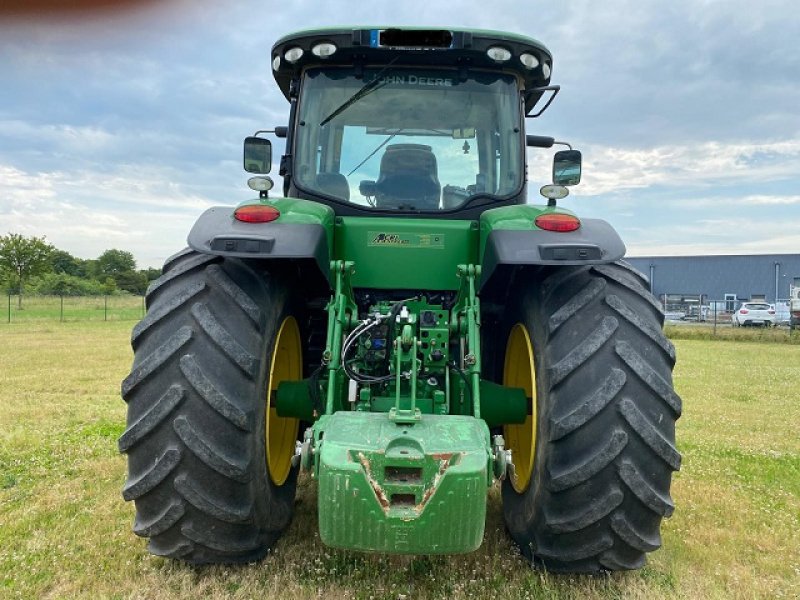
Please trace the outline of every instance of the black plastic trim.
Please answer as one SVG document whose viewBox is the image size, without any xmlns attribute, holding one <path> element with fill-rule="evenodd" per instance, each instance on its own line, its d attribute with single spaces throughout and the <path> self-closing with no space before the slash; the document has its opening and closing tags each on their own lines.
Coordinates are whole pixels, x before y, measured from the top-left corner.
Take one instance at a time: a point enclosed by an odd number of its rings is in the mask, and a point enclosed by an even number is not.
<svg viewBox="0 0 800 600">
<path fill-rule="evenodd" d="M 615 262 L 625 255 L 625 246 L 618 234 L 607 222 L 600 219 L 581 219 L 581 228 L 572 232 L 554 232 L 542 230 L 493 230 L 488 235 L 482 261 L 481 288 L 483 288 L 502 267 L 526 265 L 553 266 L 604 264 Z"/>
<path fill-rule="evenodd" d="M 207 209 L 195 223 L 188 236 L 188 244 L 192 249 L 205 254 L 249 259 L 314 261 L 319 270 L 319 274 L 328 285 L 330 270 L 330 259 L 326 229 L 320 224 L 274 223 L 243 223 L 232 218 L 233 210 L 229 205 Z"/>
</svg>

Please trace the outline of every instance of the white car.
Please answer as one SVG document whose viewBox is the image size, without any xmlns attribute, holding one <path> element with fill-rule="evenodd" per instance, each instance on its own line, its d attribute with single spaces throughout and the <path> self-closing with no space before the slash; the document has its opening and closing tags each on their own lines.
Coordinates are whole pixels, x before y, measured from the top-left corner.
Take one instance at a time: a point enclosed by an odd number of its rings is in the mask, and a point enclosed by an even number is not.
<svg viewBox="0 0 800 600">
<path fill-rule="evenodd" d="M 789 325 L 790 323 L 791 314 L 789 306 L 789 303 L 784 301 L 785 302 L 779 302 L 771 306 L 775 309 L 775 320 L 774 324 L 779 325 Z"/>
<path fill-rule="evenodd" d="M 770 305 L 763 302 L 744 302 L 733 315 L 732 320 L 734 326 L 761 325 L 768 327 L 774 325 L 776 320 L 775 309 Z"/>
</svg>

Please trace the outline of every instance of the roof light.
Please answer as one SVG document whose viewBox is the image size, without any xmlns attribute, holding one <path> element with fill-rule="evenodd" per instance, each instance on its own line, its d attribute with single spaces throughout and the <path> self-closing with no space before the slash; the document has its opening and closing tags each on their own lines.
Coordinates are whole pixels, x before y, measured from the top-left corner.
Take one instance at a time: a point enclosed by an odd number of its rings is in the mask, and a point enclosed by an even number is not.
<svg viewBox="0 0 800 600">
<path fill-rule="evenodd" d="M 279 55 L 276 55 L 273 59 L 272 63 L 272 67 L 275 72 L 279 69 L 281 63 L 281 59 Z"/>
<path fill-rule="evenodd" d="M 504 62 L 509 61 L 512 55 L 511 52 L 507 49 L 499 46 L 494 46 L 487 49 L 487 55 L 493 60 L 497 62 Z"/>
<path fill-rule="evenodd" d="M 525 67 L 530 70 L 534 69 L 540 64 L 538 58 L 532 54 L 528 53 L 524 53 L 520 55 L 520 61 L 523 65 Z"/>
<path fill-rule="evenodd" d="M 544 63 L 543 65 L 542 63 L 542 72 L 545 79 L 549 79 L 551 74 L 551 68 L 548 63 Z"/>
<path fill-rule="evenodd" d="M 303 49 L 299 47 L 292 47 L 285 52 L 284 55 L 285 60 L 290 63 L 294 63 L 298 61 L 302 57 L 304 53 Z"/>
<path fill-rule="evenodd" d="M 316 56 L 322 58 L 326 58 L 332 55 L 336 52 L 337 48 L 335 44 L 327 42 L 316 44 L 316 45 L 312 47 L 312 53 Z"/>
<path fill-rule="evenodd" d="M 569 232 L 577 230 L 580 226 L 580 220 L 575 216 L 570 214 L 560 213 L 543 213 L 536 217 L 534 224 L 541 229 L 548 231 L 559 232 Z"/>
<path fill-rule="evenodd" d="M 252 204 L 241 206 L 235 209 L 234 214 L 235 219 L 242 222 L 251 223 L 265 223 L 274 221 L 280 217 L 280 211 L 274 206 L 266 204 Z"/>
</svg>

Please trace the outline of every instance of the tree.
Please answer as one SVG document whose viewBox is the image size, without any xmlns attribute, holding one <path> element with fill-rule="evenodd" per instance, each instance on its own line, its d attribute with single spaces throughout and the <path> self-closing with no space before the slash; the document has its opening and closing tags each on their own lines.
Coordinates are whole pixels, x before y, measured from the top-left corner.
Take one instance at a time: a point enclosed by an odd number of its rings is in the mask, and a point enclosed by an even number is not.
<svg viewBox="0 0 800 600">
<path fill-rule="evenodd" d="M 99 273 L 98 278 L 102 279 L 108 277 L 115 279 L 122 273 L 127 273 L 136 270 L 136 265 L 134 257 L 132 253 L 126 251 L 114 249 L 104 251 L 97 260 Z"/>
<path fill-rule="evenodd" d="M 137 295 L 143 295 L 147 289 L 148 283 L 147 276 L 142 272 L 128 271 L 118 274 L 115 280 L 118 288 Z"/>
<path fill-rule="evenodd" d="M 97 259 L 89 259 L 84 261 L 83 267 L 84 269 L 84 274 L 83 276 L 89 279 L 98 280 L 98 282 L 101 278 L 99 263 Z"/>
<path fill-rule="evenodd" d="M 105 294 L 105 288 L 101 283 L 95 280 L 70 275 L 63 273 L 48 273 L 37 278 L 36 290 L 38 294 L 51 295 L 82 296 L 98 296 Z M 29 285 L 33 286 L 33 280 Z"/>
<path fill-rule="evenodd" d="M 51 255 L 50 261 L 53 272 L 60 274 L 62 273 L 70 276 L 85 277 L 86 273 L 85 261 L 73 256 L 68 252 L 56 248 Z"/>
<path fill-rule="evenodd" d="M 136 271 L 136 264 L 132 253 L 116 249 L 111 249 L 104 252 L 97 260 L 97 278 L 101 280 L 113 280 L 115 289 L 125 290 L 140 295 L 147 286 L 146 278 Z"/>
<path fill-rule="evenodd" d="M 113 293 L 117 290 L 116 281 L 111 277 L 107 277 L 102 284 L 103 288 L 103 293 L 108 295 Z"/>
<path fill-rule="evenodd" d="M 6 268 L 0 265 L 0 290 L 4 290 L 6 293 L 10 294 L 12 290 L 12 273 Z"/>
<path fill-rule="evenodd" d="M 6 236 L 0 236 L 0 267 L 10 272 L 12 276 L 12 283 L 16 283 L 19 293 L 18 306 L 21 310 L 24 284 L 30 277 L 45 273 L 51 270 L 50 257 L 55 248 L 43 238 L 33 237 L 27 238 L 19 234 L 11 233 Z"/>
<path fill-rule="evenodd" d="M 162 273 L 161 269 L 153 268 L 149 268 L 139 271 L 145 275 L 148 282 L 152 281 L 159 278 Z"/>
</svg>

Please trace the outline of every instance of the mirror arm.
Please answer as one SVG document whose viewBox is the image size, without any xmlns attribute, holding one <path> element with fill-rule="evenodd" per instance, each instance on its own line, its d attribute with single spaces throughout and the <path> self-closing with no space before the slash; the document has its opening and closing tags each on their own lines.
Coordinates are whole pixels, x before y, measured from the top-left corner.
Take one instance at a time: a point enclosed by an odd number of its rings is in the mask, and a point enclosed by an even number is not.
<svg viewBox="0 0 800 600">
<path fill-rule="evenodd" d="M 551 104 L 560 91 L 560 85 L 554 85 L 552 86 L 546 86 L 534 88 L 525 93 L 526 100 L 534 94 L 540 94 L 540 96 L 546 92 L 552 92 L 552 94 L 547 101 L 543 108 L 534 114 L 526 114 L 526 118 L 535 118 L 540 116 Z"/>
<path fill-rule="evenodd" d="M 555 145 L 561 145 L 566 146 L 571 150 L 573 149 L 570 143 L 556 140 L 554 138 L 546 136 L 530 135 L 526 135 L 526 147 L 532 147 L 549 148 Z"/>
<path fill-rule="evenodd" d="M 534 147 L 549 148 L 556 142 L 554 138 L 545 136 L 531 135 L 526 135 L 526 146 L 530 147 Z"/>
<path fill-rule="evenodd" d="M 279 138 L 287 138 L 288 127 L 284 126 L 277 126 L 273 129 L 261 130 L 256 131 L 252 137 L 257 137 L 261 134 L 273 134 Z"/>
</svg>

